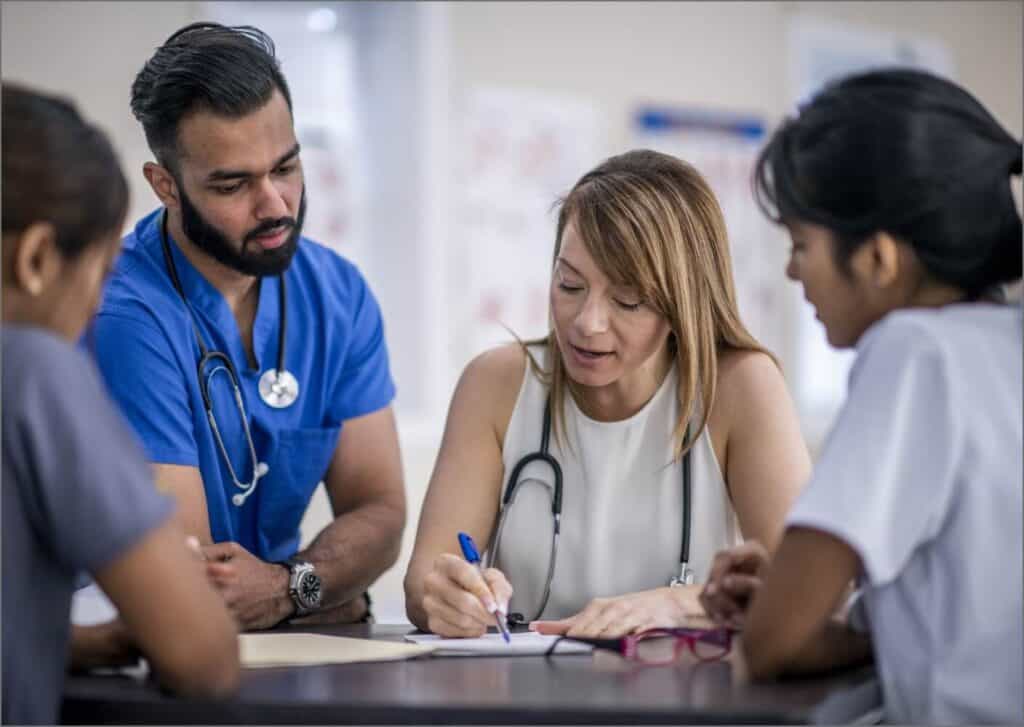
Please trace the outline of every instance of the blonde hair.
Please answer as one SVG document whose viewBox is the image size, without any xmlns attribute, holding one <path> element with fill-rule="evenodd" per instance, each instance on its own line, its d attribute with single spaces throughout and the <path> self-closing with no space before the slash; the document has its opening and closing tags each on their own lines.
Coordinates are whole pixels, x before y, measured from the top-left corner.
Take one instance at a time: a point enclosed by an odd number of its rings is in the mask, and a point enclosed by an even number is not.
<svg viewBox="0 0 1024 727">
<path fill-rule="evenodd" d="M 724 350 L 747 350 L 763 352 L 779 363 L 747 330 L 739 317 L 724 218 L 713 192 L 697 170 L 682 160 L 650 150 L 635 150 L 610 158 L 582 177 L 560 203 L 553 260 L 558 260 L 564 229 L 571 221 L 589 253 L 612 283 L 636 288 L 645 302 L 666 318 L 670 326 L 670 347 L 678 373 L 679 418 L 673 436 L 675 458 L 680 458 L 704 432 L 716 392 L 718 354 Z M 568 378 L 553 330 L 546 337 L 529 343 L 547 345 L 548 371 L 542 371 L 533 356 L 528 356 L 532 370 L 550 387 L 553 427 L 556 437 L 564 430 L 565 390 L 579 398 L 578 385 Z M 700 412 L 699 427 L 688 429 L 688 424 L 696 409 Z"/>
</svg>

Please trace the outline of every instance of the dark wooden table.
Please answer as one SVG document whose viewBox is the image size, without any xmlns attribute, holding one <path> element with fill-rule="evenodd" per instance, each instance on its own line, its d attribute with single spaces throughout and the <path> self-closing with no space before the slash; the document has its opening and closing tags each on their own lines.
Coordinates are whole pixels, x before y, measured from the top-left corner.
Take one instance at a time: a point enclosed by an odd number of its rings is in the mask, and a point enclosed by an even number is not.
<svg viewBox="0 0 1024 727">
<path fill-rule="evenodd" d="M 610 652 L 544 657 L 421 657 L 409 661 L 244 670 L 238 695 L 226 702 L 208 702 L 176 699 L 161 692 L 152 681 L 120 676 L 69 676 L 60 717 L 64 723 L 343 724 L 462 724 L 759 723 L 848 722 L 859 717 L 876 705 L 879 695 L 872 668 L 860 669 L 822 678 L 794 680 L 768 684 L 751 684 L 746 679 L 737 648 L 727 661 L 700 663 L 688 658 L 673 666 L 639 667 Z M 300 630 L 346 636 L 400 639 L 411 627 L 355 625 Z"/>
</svg>

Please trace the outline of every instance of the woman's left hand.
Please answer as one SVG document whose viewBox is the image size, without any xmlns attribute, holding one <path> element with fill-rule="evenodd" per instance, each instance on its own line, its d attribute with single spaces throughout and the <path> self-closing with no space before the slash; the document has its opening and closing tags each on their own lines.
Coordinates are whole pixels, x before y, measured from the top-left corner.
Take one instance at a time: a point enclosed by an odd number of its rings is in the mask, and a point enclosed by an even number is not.
<svg viewBox="0 0 1024 727">
<path fill-rule="evenodd" d="M 580 612 L 572 617 L 555 621 L 535 621 L 530 624 L 530 629 L 543 634 L 588 638 L 613 638 L 654 628 L 669 628 L 689 625 L 694 617 L 704 617 L 704 612 L 698 600 L 700 585 L 689 586 L 663 587 L 616 597 L 594 599 Z"/>
</svg>

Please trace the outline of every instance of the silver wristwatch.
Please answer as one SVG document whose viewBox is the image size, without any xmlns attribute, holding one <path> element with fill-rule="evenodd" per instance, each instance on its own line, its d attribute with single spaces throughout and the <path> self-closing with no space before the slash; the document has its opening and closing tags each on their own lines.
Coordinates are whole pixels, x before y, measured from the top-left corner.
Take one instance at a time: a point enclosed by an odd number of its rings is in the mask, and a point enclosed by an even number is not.
<svg viewBox="0 0 1024 727">
<path fill-rule="evenodd" d="M 314 567 L 311 563 L 297 559 L 293 557 L 279 564 L 289 569 L 289 595 L 295 606 L 295 616 L 303 616 L 320 609 L 322 595 L 321 580 Z"/>
</svg>

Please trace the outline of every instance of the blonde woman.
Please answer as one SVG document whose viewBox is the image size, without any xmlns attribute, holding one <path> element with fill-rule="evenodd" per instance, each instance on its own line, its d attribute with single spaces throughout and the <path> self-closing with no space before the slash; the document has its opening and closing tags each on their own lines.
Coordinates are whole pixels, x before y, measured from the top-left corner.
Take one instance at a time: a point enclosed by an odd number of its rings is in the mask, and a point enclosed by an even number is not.
<svg viewBox="0 0 1024 727">
<path fill-rule="evenodd" d="M 652 627 L 678 625 L 700 608 L 696 594 L 718 549 L 752 537 L 772 548 L 781 536 L 784 517 L 811 467 L 782 375 L 772 356 L 747 332 L 738 315 L 724 221 L 715 197 L 698 171 L 676 158 L 649 151 L 635 151 L 611 158 L 584 176 L 563 200 L 558 219 L 550 295 L 551 333 L 538 343 L 506 345 L 483 353 L 467 366 L 457 386 L 426 499 L 405 584 L 408 617 L 417 627 L 447 636 L 476 636 L 510 612 L 542 632 L 606 638 Z M 456 533 L 462 531 L 487 548 L 488 567 L 481 573 L 461 556 Z"/>
</svg>

